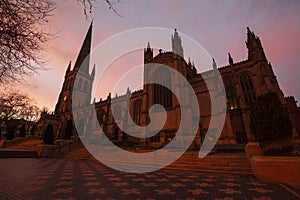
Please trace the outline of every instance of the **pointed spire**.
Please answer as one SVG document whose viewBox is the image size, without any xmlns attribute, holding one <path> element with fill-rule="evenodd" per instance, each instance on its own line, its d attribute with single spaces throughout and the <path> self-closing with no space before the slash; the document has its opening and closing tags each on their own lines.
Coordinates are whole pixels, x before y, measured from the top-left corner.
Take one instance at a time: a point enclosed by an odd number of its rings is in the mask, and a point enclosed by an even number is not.
<svg viewBox="0 0 300 200">
<path fill-rule="evenodd" d="M 255 37 L 254 31 L 253 33 L 249 28 L 248 26 L 247 29 L 247 36 L 248 40 L 251 39 L 255 39 L 256 35 Z"/>
<path fill-rule="evenodd" d="M 228 58 L 230 66 L 231 65 L 233 65 L 233 58 L 231 56 L 230 52 L 228 52 L 228 56 L 230 58 Z"/>
<path fill-rule="evenodd" d="M 91 44 L 92 32 L 93 20 L 90 25 L 84 41 L 82 45 L 79 53 L 74 66 L 75 67 L 73 68 L 78 70 L 80 67 L 80 71 L 88 74 L 89 70 L 89 66 L 90 56 Z"/>
<path fill-rule="evenodd" d="M 191 70 L 192 68 L 192 64 L 189 56 L 188 61 L 188 66 Z"/>
<path fill-rule="evenodd" d="M 250 30 L 248 26 L 247 29 L 247 39 L 246 44 L 248 51 L 248 59 L 253 60 L 260 61 L 264 60 L 265 61 L 267 60 L 265 54 L 260 40 L 259 37 L 256 36 L 253 31 Z"/>
<path fill-rule="evenodd" d="M 132 93 L 131 92 L 131 91 L 129 87 L 127 87 L 127 92 L 126 93 L 127 95 Z"/>
<path fill-rule="evenodd" d="M 144 48 L 144 62 L 145 64 L 151 62 L 149 61 L 153 59 L 153 49 L 151 49 L 150 44 L 150 42 L 147 43 L 147 48 Z"/>
<path fill-rule="evenodd" d="M 150 49 L 150 42 L 148 42 L 147 45 L 147 49 Z"/>
<path fill-rule="evenodd" d="M 213 65 L 212 63 L 213 69 L 217 69 L 217 65 L 214 59 L 213 57 Z"/>
<path fill-rule="evenodd" d="M 71 61 L 70 61 L 66 71 L 66 74 L 70 72 L 71 70 Z"/>
<path fill-rule="evenodd" d="M 192 65 L 192 69 L 195 73 L 196 71 L 195 65 L 193 60 Z"/>
<path fill-rule="evenodd" d="M 174 34 L 173 36 L 172 34 L 172 47 L 173 53 L 174 53 L 182 57 L 182 58 L 184 57 L 183 54 L 183 49 L 181 41 L 181 37 L 179 35 L 177 31 L 177 29 L 175 29 Z"/>
<path fill-rule="evenodd" d="M 91 77 L 94 78 L 95 76 L 95 63 L 92 70 Z"/>
</svg>

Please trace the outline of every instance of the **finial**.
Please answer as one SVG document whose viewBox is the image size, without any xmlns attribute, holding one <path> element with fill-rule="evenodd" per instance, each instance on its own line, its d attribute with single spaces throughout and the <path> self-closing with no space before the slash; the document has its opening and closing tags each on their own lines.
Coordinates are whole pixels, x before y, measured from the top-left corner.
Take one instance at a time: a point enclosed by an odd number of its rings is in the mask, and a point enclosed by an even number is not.
<svg viewBox="0 0 300 200">
<path fill-rule="evenodd" d="M 94 64 L 91 75 L 93 77 L 95 77 L 95 64 Z"/>
<path fill-rule="evenodd" d="M 213 57 L 213 69 L 217 69 L 217 65 Z"/>
<path fill-rule="evenodd" d="M 252 38 L 256 38 L 256 37 L 253 31 L 252 32 L 248 26 L 247 29 L 247 34 L 249 38 L 251 35 Z"/>
<path fill-rule="evenodd" d="M 230 65 L 233 65 L 233 58 L 231 56 L 230 52 L 228 52 L 229 62 Z"/>
<path fill-rule="evenodd" d="M 130 94 L 131 92 L 129 88 L 128 86 L 127 88 L 127 92 L 125 93 Z"/>
<path fill-rule="evenodd" d="M 150 49 L 150 42 L 148 42 L 147 45 L 147 49 Z"/>
<path fill-rule="evenodd" d="M 159 49 L 159 53 L 162 53 L 162 49 Z"/>
<path fill-rule="evenodd" d="M 71 70 L 71 61 L 70 61 L 66 71 L 66 73 L 69 73 Z"/>
</svg>

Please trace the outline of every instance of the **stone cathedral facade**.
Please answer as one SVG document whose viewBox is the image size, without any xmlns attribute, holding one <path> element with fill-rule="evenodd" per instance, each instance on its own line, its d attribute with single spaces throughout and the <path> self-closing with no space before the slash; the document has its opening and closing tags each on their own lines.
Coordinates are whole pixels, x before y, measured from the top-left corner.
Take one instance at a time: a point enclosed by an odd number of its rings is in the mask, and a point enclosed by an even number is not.
<svg viewBox="0 0 300 200">
<path fill-rule="evenodd" d="M 106 99 L 91 104 L 92 109 L 96 109 L 98 121 L 94 123 L 80 116 L 72 116 L 72 90 L 75 86 L 83 98 L 81 103 L 87 102 L 91 102 L 91 92 L 95 74 L 95 66 L 90 70 L 90 66 L 89 59 L 84 60 L 85 57 L 89 55 L 91 47 L 92 29 L 92 23 L 88 31 L 74 66 L 70 63 L 66 71 L 63 84 L 54 113 L 50 115 L 45 113 L 41 118 L 39 130 L 41 134 L 47 125 L 52 125 L 57 138 L 68 139 L 77 133 L 74 127 L 73 117 L 80 121 L 83 125 L 79 131 L 88 134 L 93 134 L 97 126 L 98 122 L 105 134 L 111 139 L 121 142 L 128 142 L 153 147 L 159 147 L 169 142 L 175 136 L 180 120 L 178 116 L 180 112 L 180 106 L 171 91 L 159 85 L 154 84 L 150 85 L 144 85 L 143 89 L 136 91 L 131 91 L 128 89 L 126 94 L 119 96 L 113 97 L 109 93 Z M 212 70 L 201 73 L 211 74 L 215 70 L 219 70 L 223 80 L 226 92 L 227 106 L 225 123 L 220 137 L 217 143 L 234 144 L 244 144 L 254 139 L 253 134 L 250 129 L 250 104 L 259 96 L 268 92 L 276 92 L 282 103 L 286 104 L 282 90 L 281 90 L 271 66 L 265 55 L 260 39 L 247 27 L 247 36 L 246 45 L 248 52 L 248 58 L 242 61 L 235 62 L 228 52 L 228 65 L 217 68 L 216 63 L 213 62 Z M 194 90 L 197 96 L 201 113 L 194 144 L 199 147 L 203 141 L 211 119 L 210 100 L 209 93 L 206 84 L 200 74 L 192 63 L 184 59 L 184 50 L 180 35 L 175 31 L 171 38 L 172 51 L 161 51 L 155 56 L 149 42 L 144 51 L 144 63 L 146 64 L 144 68 L 144 79 L 150 76 L 161 76 L 164 82 L 172 85 L 169 73 L 163 70 L 153 72 L 153 69 L 148 64 L 163 64 L 173 68 L 182 74 L 187 79 Z M 138 125 L 143 126 L 149 124 L 149 107 L 154 104 L 160 104 L 164 106 L 167 112 L 167 120 L 162 130 L 154 136 L 145 139 L 141 139 L 133 137 L 124 132 L 122 126 L 131 126 L 127 122 L 129 117 Z M 127 113 L 126 106 L 126 100 L 130 95 L 129 109 L 130 117 Z M 113 118 L 111 109 L 112 105 L 116 107 Z M 116 123 L 117 119 L 121 121 L 121 128 Z M 191 116 L 186 116 L 188 121 Z M 76 75 L 78 81 L 75 82 Z M 87 108 L 85 112 L 90 112 Z"/>
</svg>

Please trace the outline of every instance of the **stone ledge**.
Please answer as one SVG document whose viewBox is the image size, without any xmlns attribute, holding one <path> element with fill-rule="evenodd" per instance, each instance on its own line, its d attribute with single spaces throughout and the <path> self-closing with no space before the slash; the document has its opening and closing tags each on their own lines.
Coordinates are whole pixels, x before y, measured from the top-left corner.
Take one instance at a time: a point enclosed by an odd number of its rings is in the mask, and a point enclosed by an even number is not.
<svg viewBox="0 0 300 200">
<path fill-rule="evenodd" d="M 248 157 L 256 156 L 258 155 L 262 155 L 262 152 L 260 146 L 258 142 L 250 142 L 246 144 L 245 147 L 245 153 L 247 156 Z"/>
<path fill-rule="evenodd" d="M 52 157 L 56 157 L 58 153 L 59 145 L 51 145 L 41 144 L 36 146 L 36 150 L 40 158 L 41 157 L 45 158 L 48 157 L 46 158 Z"/>
<path fill-rule="evenodd" d="M 6 148 L 10 146 L 16 145 L 20 143 L 36 139 L 39 139 L 36 136 L 32 135 L 28 135 L 25 137 L 15 137 L 11 140 L 10 140 L 3 138 L 0 140 L 0 148 Z"/>
<path fill-rule="evenodd" d="M 79 145 L 79 141 L 67 140 L 56 140 L 53 145 L 47 145 L 45 144 L 37 145 L 36 149 L 39 156 L 40 157 L 49 157 L 47 158 L 54 157 L 59 157 L 59 155 L 64 154 L 75 148 Z"/>
<path fill-rule="evenodd" d="M 300 185 L 300 157 L 288 157 L 262 156 L 253 156 L 250 160 L 254 174 L 262 181 L 273 182 L 285 183 L 293 185 Z"/>
</svg>

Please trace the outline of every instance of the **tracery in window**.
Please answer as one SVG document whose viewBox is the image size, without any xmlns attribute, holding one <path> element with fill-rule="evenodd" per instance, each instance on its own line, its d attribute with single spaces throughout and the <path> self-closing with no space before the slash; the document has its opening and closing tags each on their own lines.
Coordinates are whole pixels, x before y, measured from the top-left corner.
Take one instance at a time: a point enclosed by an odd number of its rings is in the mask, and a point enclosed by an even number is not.
<svg viewBox="0 0 300 200">
<path fill-rule="evenodd" d="M 255 92 L 253 85 L 252 80 L 249 74 L 242 74 L 240 77 L 240 81 L 243 94 L 245 100 L 247 104 L 248 104 L 254 101 L 256 97 Z"/>
<path fill-rule="evenodd" d="M 161 84 L 153 84 L 153 103 L 155 104 L 159 104 L 163 106 L 166 109 L 172 108 L 172 92 L 167 88 L 168 87 L 172 88 L 171 87 L 171 77 L 169 71 L 166 71 L 168 70 L 163 68 L 159 68 L 155 71 L 154 75 L 154 79 L 155 81 Z M 164 87 L 163 85 L 166 85 L 167 87 Z"/>
</svg>

